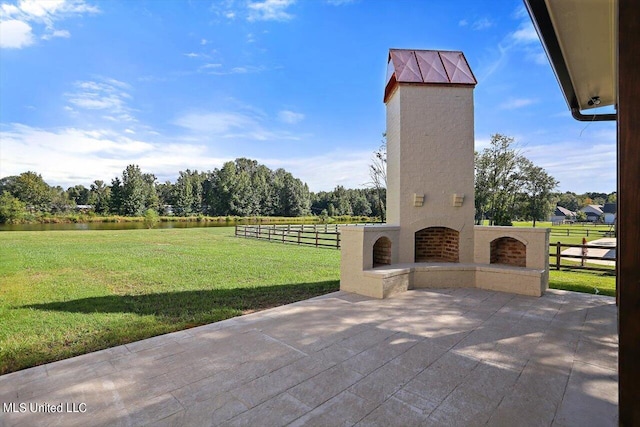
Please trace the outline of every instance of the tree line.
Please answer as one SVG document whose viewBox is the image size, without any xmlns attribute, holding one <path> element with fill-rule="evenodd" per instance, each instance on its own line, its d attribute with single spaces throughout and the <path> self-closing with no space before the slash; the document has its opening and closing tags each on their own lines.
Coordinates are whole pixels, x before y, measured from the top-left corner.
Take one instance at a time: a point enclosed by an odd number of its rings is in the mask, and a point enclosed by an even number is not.
<svg viewBox="0 0 640 427">
<path fill-rule="evenodd" d="M 490 146 L 475 154 L 475 202 L 476 222 L 479 224 L 488 219 L 490 225 L 510 225 L 515 220 L 533 221 L 548 220 L 558 205 L 574 212 L 590 204 L 603 205 L 608 202 L 616 202 L 616 193 L 602 193 L 588 192 L 580 195 L 572 192 L 559 193 L 554 191 L 560 183 L 542 168 L 536 165 L 520 153 L 513 138 L 499 134 L 491 136 Z"/>
<path fill-rule="evenodd" d="M 149 208 L 161 214 L 181 216 L 203 215 L 216 216 L 273 216 L 292 217 L 314 215 L 323 217 L 350 216 L 378 217 L 384 223 L 386 191 L 386 146 L 384 140 L 381 147 L 375 152 L 370 167 L 370 188 L 348 189 L 338 185 L 333 191 L 311 192 L 306 184 L 282 168 L 272 170 L 254 160 L 242 158 L 227 162 L 219 169 L 203 172 L 187 170 L 180 171 L 175 182 L 168 181 L 160 183 L 152 173 L 143 173 L 138 165 L 130 165 L 109 184 L 99 180 L 94 181 L 89 188 L 79 185 L 67 188 L 49 186 L 37 172 L 28 172 L 0 179 L 0 222 L 22 222 L 39 215 L 53 215 L 71 212 L 78 206 L 87 205 L 94 213 L 103 215 L 142 216 Z M 557 204 L 574 212 L 589 204 L 602 204 L 615 201 L 615 193 L 555 193 L 558 181 L 520 153 L 513 138 L 499 134 L 491 136 L 490 146 L 475 154 L 475 218 L 478 225 L 487 219 L 491 225 L 509 225 L 515 220 L 529 220 L 534 222 L 548 219 Z"/>
<path fill-rule="evenodd" d="M 102 215 L 142 216 L 147 210 L 152 209 L 158 213 L 180 216 L 204 215 L 215 216 L 271 216 L 294 217 L 309 215 L 330 216 L 348 215 L 361 216 L 379 216 L 380 207 L 373 190 L 363 189 L 350 190 L 338 185 L 334 191 L 314 193 L 310 192 L 307 184 L 281 168 L 274 171 L 254 160 L 239 157 L 234 161 L 226 162 L 221 168 L 206 172 L 191 170 L 180 171 L 175 182 L 159 182 L 154 174 L 142 172 L 138 165 L 128 165 L 120 176 L 113 178 L 110 185 L 100 180 L 94 181 L 89 188 L 82 185 L 76 185 L 65 190 L 59 186 L 49 186 L 38 173 L 30 171 L 0 179 L 0 222 L 18 223 L 38 215 L 52 215 L 69 213 L 80 207 Z"/>
</svg>

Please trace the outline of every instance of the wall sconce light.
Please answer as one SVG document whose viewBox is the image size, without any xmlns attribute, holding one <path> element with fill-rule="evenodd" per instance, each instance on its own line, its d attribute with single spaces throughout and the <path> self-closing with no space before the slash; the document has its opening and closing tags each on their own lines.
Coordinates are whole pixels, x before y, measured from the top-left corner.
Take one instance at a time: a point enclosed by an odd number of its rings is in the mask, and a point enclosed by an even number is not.
<svg viewBox="0 0 640 427">
<path fill-rule="evenodd" d="M 599 96 L 594 96 L 588 101 L 588 105 L 591 106 L 597 106 L 601 104 L 601 101 Z"/>
<path fill-rule="evenodd" d="M 423 195 L 414 194 L 413 197 L 413 206 L 416 207 L 421 207 L 425 204 L 424 203 L 425 196 Z"/>
<path fill-rule="evenodd" d="M 452 201 L 452 206 L 455 207 L 461 207 L 463 203 L 464 199 L 464 194 L 453 194 Z"/>
</svg>

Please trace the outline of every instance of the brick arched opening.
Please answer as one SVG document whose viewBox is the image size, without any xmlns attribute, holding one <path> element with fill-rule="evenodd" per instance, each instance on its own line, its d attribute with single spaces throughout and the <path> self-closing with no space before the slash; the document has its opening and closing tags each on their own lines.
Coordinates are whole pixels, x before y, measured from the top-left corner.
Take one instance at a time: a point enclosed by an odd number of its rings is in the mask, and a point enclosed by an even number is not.
<svg viewBox="0 0 640 427">
<path fill-rule="evenodd" d="M 445 227 L 429 227 L 415 232 L 415 262 L 450 262 L 455 263 L 459 262 L 459 234 L 456 230 Z"/>
<path fill-rule="evenodd" d="M 522 267 L 526 267 L 526 245 L 518 240 L 510 237 L 502 237 L 492 241 L 490 244 L 490 264 L 501 264 Z"/>
<path fill-rule="evenodd" d="M 391 251 L 392 243 L 390 239 L 386 237 L 382 237 L 377 240 L 373 246 L 373 267 L 391 264 Z"/>
</svg>

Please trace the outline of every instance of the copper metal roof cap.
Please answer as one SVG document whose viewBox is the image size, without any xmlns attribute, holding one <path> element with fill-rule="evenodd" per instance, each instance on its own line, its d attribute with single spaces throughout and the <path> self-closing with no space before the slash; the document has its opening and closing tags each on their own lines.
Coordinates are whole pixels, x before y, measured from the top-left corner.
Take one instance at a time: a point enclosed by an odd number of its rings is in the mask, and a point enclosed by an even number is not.
<svg viewBox="0 0 640 427">
<path fill-rule="evenodd" d="M 455 51 L 416 50 L 404 49 L 390 49 L 388 58 L 387 75 L 384 100 L 385 104 L 399 83 L 403 83 L 432 85 L 437 84 L 475 86 L 477 82 L 462 52 Z"/>
</svg>

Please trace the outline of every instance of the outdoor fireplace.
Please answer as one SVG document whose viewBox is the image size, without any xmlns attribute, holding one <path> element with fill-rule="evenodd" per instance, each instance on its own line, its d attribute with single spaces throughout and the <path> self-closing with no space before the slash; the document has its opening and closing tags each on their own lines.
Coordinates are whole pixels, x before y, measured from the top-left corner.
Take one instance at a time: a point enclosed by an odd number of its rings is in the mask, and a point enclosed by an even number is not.
<svg viewBox="0 0 640 427">
<path fill-rule="evenodd" d="M 387 78 L 384 93 L 387 116 L 386 126 L 387 148 L 387 224 L 341 227 L 341 290 L 381 298 L 418 287 L 473 287 L 540 296 L 548 287 L 548 230 L 513 227 L 475 227 L 474 185 L 474 119 L 473 92 L 477 82 L 462 52 L 391 49 L 387 59 Z"/>
<path fill-rule="evenodd" d="M 511 265 L 521 267 L 526 267 L 526 248 L 525 244 L 514 238 L 510 237 L 501 237 L 490 242 L 490 264 L 498 264 Z"/>
<path fill-rule="evenodd" d="M 415 262 L 448 262 L 455 263 L 459 262 L 459 233 L 455 230 L 445 227 L 429 227 L 415 232 Z"/>
</svg>

